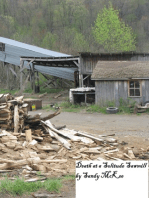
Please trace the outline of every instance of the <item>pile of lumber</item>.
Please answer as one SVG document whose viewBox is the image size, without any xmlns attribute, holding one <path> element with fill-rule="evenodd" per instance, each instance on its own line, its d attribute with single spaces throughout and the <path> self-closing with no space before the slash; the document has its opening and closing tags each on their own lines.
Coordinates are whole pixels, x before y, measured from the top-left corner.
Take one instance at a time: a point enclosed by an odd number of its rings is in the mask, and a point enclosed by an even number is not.
<svg viewBox="0 0 149 198">
<path fill-rule="evenodd" d="M 10 94 L 0 94 L 0 128 L 2 128 L 6 130 L 12 130 L 16 133 L 21 132 L 29 128 L 40 128 L 39 126 L 40 120 L 43 120 L 50 119 L 60 113 L 60 110 L 57 111 L 57 112 L 46 117 L 41 117 L 40 118 L 41 114 L 37 114 L 34 116 L 29 115 L 28 112 L 27 108 L 28 104 L 26 103 L 24 103 L 23 96 L 15 97 L 15 98 Z"/>
<path fill-rule="evenodd" d="M 0 126 L 0 172 L 10 172 L 14 170 L 20 170 L 19 174 L 24 175 L 26 181 L 30 181 L 30 177 L 37 176 L 37 171 L 41 171 L 44 177 L 51 176 L 49 177 L 71 174 L 75 174 L 75 160 L 127 160 L 148 159 L 148 149 L 144 150 L 143 149 L 137 150 L 133 148 L 129 148 L 125 142 L 119 142 L 117 138 L 112 138 L 114 134 L 102 136 L 92 135 L 85 132 L 78 131 L 72 130 L 62 127 L 55 127 L 49 120 L 60 113 L 60 108 L 56 112 L 45 117 L 42 117 L 40 113 L 33 116 L 28 115 L 26 109 L 26 104 L 24 104 L 22 96 L 16 98 L 12 98 L 0 104 L 0 118 L 7 117 L 1 121 L 11 122 L 11 125 L 8 127 L 6 123 Z"/>
<path fill-rule="evenodd" d="M 23 96 L 17 97 L 15 98 L 9 94 L 0 94 L 0 127 L 2 128 L 14 130 L 13 129 L 17 132 L 20 130 L 22 130 L 24 126 L 24 121 L 25 117 L 27 114 L 27 107 L 26 109 L 27 104 L 24 104 L 23 101 Z"/>
</svg>

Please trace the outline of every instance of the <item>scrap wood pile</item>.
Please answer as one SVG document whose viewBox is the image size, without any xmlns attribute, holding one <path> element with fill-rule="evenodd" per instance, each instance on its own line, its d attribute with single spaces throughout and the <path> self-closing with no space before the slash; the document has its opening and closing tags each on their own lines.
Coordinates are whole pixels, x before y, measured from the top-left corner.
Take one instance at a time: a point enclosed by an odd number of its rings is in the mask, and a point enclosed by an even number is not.
<svg viewBox="0 0 149 198">
<path fill-rule="evenodd" d="M 118 142 L 118 140 L 110 136 L 100 136 L 90 135 L 84 132 L 72 130 L 62 127 L 56 127 L 52 125 L 49 119 L 59 114 L 60 113 L 60 109 L 56 112 L 45 117 L 42 117 L 40 113 L 34 116 L 30 116 L 27 111 L 27 104 L 24 103 L 23 96 L 13 98 L 11 95 L 7 94 L 0 97 L 0 136 L 0 172 L 10 172 L 15 169 L 20 171 L 19 174 L 23 174 L 27 181 L 32 175 L 36 175 L 37 171 L 41 171 L 44 176 L 57 176 L 75 173 L 75 160 L 128 160 L 148 158 L 144 150 L 135 151 L 131 148 L 124 146 L 124 142 Z"/>
</svg>

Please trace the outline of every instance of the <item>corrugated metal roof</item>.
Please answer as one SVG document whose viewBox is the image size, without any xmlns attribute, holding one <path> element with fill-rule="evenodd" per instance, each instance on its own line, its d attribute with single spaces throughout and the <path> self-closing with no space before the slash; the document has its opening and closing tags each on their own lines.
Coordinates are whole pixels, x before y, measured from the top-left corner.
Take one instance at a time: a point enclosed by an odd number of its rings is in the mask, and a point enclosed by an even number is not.
<svg viewBox="0 0 149 198">
<path fill-rule="evenodd" d="M 20 42 L 6 38 L 0 37 L 0 42 L 4 43 L 5 45 L 5 50 L 4 52 L 0 51 L 0 61 L 6 62 L 12 64 L 19 66 L 20 66 L 20 58 L 21 56 L 34 57 L 70 57 L 71 55 L 61 53 L 45 49 L 31 45 Z M 47 67 L 41 66 L 36 66 L 35 68 L 40 72 L 46 74 L 52 75 L 58 77 L 70 80 L 74 80 L 74 71 L 78 69 L 71 69 L 73 68 L 68 69 L 60 68 Z M 27 63 L 28 62 L 24 63 L 27 64 Z"/>
<path fill-rule="evenodd" d="M 8 45 L 10 45 L 14 48 L 15 47 L 24 49 L 24 53 L 25 51 L 26 50 L 33 51 L 33 52 L 41 54 L 55 57 L 69 56 L 71 55 L 66 54 L 53 51 L 45 49 L 35 46 L 27 44 L 21 42 L 6 38 L 2 37 L 0 37 L 0 42 L 4 43 Z"/>
</svg>

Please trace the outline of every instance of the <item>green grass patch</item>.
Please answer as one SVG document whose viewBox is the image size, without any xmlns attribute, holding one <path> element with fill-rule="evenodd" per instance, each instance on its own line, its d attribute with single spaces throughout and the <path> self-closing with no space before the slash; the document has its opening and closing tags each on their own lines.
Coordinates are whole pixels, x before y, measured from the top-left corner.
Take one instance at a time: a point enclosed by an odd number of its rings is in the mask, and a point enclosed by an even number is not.
<svg viewBox="0 0 149 198">
<path fill-rule="evenodd" d="M 43 188 L 47 190 L 47 191 L 54 192 L 59 192 L 62 186 L 62 183 L 60 179 L 48 179 L 44 182 L 36 181 L 38 182 L 24 182 L 24 180 L 19 178 L 17 178 L 13 181 L 12 181 L 7 178 L 5 178 L 5 179 L 1 181 L 0 188 L 0 192 L 5 193 L 7 192 L 13 195 L 21 195 L 27 193 L 35 192 L 40 189 Z"/>
<path fill-rule="evenodd" d="M 82 112 L 80 111 L 85 110 L 87 112 L 94 113 L 94 112 L 98 113 L 102 113 L 104 114 L 108 113 L 106 111 L 107 107 L 116 107 L 115 103 L 114 101 L 108 102 L 110 101 L 105 102 L 105 106 L 101 106 L 94 104 L 87 104 L 87 105 L 83 103 L 79 104 L 74 104 L 70 103 L 67 99 L 67 101 L 63 102 L 62 103 L 58 105 L 59 104 L 54 104 L 55 107 L 61 107 L 63 112 Z M 118 106 L 119 112 L 116 114 L 130 114 L 134 112 L 134 108 L 136 103 L 137 102 L 133 100 L 128 98 L 126 101 L 121 98 L 119 101 L 119 108 Z M 51 108 L 51 106 L 49 105 L 47 105 L 43 107 L 43 109 L 48 110 L 54 110 L 55 112 L 55 108 Z M 149 111 L 148 112 L 149 114 Z"/>
<path fill-rule="evenodd" d="M 84 105 L 77 104 L 73 104 L 69 102 L 65 101 L 67 102 L 62 102 L 60 105 L 61 108 L 62 106 L 62 111 L 69 112 L 79 112 L 87 107 Z"/>
<path fill-rule="evenodd" d="M 44 110 L 48 110 L 46 111 L 51 110 L 56 110 L 50 106 L 52 105 L 46 105 L 41 108 Z"/>
<path fill-rule="evenodd" d="M 118 107 L 119 111 L 118 114 L 131 114 L 130 108 L 126 106 L 120 106 Z"/>
<path fill-rule="evenodd" d="M 106 111 L 106 107 L 102 107 L 98 105 L 92 105 L 88 106 L 87 110 L 86 108 L 87 112 L 89 112 L 94 113 L 92 112 L 104 113 L 105 115 Z"/>
<path fill-rule="evenodd" d="M 25 93 L 32 93 L 34 91 L 29 87 L 25 89 L 24 92 Z"/>
<path fill-rule="evenodd" d="M 41 86 L 40 91 L 41 95 L 42 94 L 46 92 L 49 93 L 58 93 L 62 91 L 64 90 L 59 88 L 60 89 L 54 89 L 50 88 L 52 89 L 46 88 L 42 88 Z"/>
<path fill-rule="evenodd" d="M 5 94 L 9 93 L 13 95 L 19 90 L 14 90 L 4 89 L 0 89 L 0 94 Z"/>
<path fill-rule="evenodd" d="M 64 176 L 62 180 L 75 180 L 76 176 L 75 178 L 75 175 L 67 175 L 65 176 Z"/>
<path fill-rule="evenodd" d="M 136 103 L 137 102 L 130 98 L 127 98 L 127 100 L 125 100 L 122 98 L 120 98 L 119 101 L 119 108 L 118 106 L 119 110 L 118 114 L 129 114 L 133 113 L 134 108 Z"/>
</svg>

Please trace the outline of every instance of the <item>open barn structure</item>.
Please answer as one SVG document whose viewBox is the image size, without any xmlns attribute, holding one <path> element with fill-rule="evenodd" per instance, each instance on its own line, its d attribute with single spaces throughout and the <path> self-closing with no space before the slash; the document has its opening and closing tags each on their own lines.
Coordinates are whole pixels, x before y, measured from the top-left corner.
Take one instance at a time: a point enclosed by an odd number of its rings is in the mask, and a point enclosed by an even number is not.
<svg viewBox="0 0 149 198">
<path fill-rule="evenodd" d="M 14 75 L 17 75 L 14 69 L 8 64 L 11 64 L 20 67 L 20 88 L 21 90 L 23 83 L 24 85 L 23 79 L 22 77 L 25 70 L 24 71 L 25 68 L 28 72 L 31 78 L 33 85 L 34 91 L 35 89 L 35 74 L 39 72 L 45 75 L 49 75 L 60 78 L 65 79 L 72 81 L 74 81 L 74 73 L 78 71 L 79 59 L 77 56 L 73 56 L 66 54 L 49 50 L 38 47 L 20 42 L 11 39 L 0 37 L 0 61 L 2 61 L 4 67 L 7 67 L 7 74 L 10 70 Z M 29 57 L 33 57 L 29 62 L 25 60 L 24 61 L 24 57 L 28 58 Z M 40 61 L 38 65 L 38 63 L 35 59 L 40 59 L 43 61 Z M 9 81 L 9 76 L 7 75 L 8 78 L 7 81 Z"/>
<path fill-rule="evenodd" d="M 66 54 L 45 49 L 13 40 L 6 38 L 0 37 L 0 61 L 2 61 L 5 68 L 7 68 L 7 74 L 10 70 L 14 75 L 17 75 L 14 68 L 8 64 L 11 64 L 19 67 L 20 89 L 23 90 L 25 83 L 30 76 L 31 85 L 35 93 L 36 90 L 35 80 L 39 79 L 38 71 L 47 78 L 47 75 L 53 76 L 57 78 L 65 79 L 74 82 L 74 87 L 79 88 L 77 87 L 83 88 L 88 87 L 92 88 L 95 87 L 95 80 L 91 79 L 91 76 L 97 64 L 104 61 L 145 61 L 149 61 L 149 53 L 138 53 L 134 52 L 120 53 L 100 53 L 80 52 L 78 56 L 74 56 Z M 81 97 L 82 102 L 88 100 L 86 96 L 86 90 L 84 89 L 80 92 L 78 88 L 75 92 L 73 89 L 72 95 L 76 98 Z M 47 85 L 54 82 L 50 78 L 48 81 Z M 9 81 L 9 74 L 6 79 Z M 24 79 L 23 76 L 25 73 L 26 77 Z"/>
</svg>

